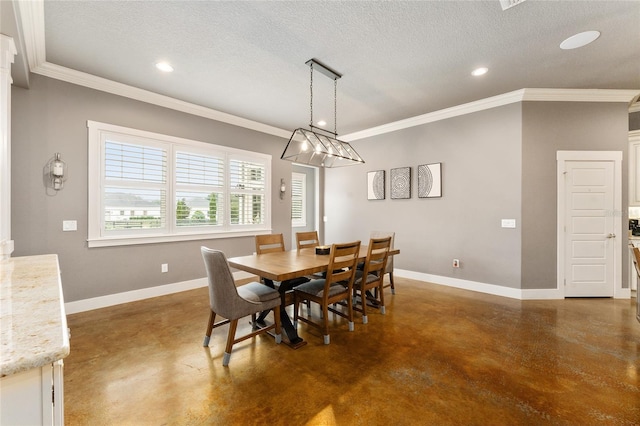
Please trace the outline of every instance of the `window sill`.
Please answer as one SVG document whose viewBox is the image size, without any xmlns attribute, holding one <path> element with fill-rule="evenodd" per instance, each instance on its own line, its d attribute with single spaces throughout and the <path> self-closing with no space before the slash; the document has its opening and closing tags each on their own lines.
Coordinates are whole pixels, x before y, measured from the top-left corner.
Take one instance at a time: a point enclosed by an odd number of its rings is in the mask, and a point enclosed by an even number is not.
<svg viewBox="0 0 640 426">
<path fill-rule="evenodd" d="M 186 241 L 232 238 L 245 237 L 252 237 L 256 235 L 267 234 L 271 233 L 271 229 L 253 229 L 234 232 L 216 233 L 178 234 L 180 235 L 163 235 L 139 237 L 140 236 L 132 237 L 120 236 L 95 239 L 88 239 L 88 248 L 106 247 L 136 245 L 166 243 Z"/>
</svg>

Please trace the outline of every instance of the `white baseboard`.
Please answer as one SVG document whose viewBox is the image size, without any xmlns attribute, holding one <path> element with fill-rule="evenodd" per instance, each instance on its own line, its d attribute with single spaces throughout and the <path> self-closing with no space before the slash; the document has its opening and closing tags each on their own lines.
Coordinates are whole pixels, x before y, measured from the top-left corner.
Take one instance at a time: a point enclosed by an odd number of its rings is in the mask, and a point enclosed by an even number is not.
<svg viewBox="0 0 640 426">
<path fill-rule="evenodd" d="M 125 292 L 65 303 L 65 308 L 66 314 L 72 314 L 116 305 L 175 293 L 208 286 L 208 282 L 206 277 L 197 279 L 136 290 Z M 242 271 L 233 272 L 234 279 L 237 280 L 253 277 L 255 275 Z"/>
<path fill-rule="evenodd" d="M 521 300 L 563 299 L 564 297 L 561 291 L 557 289 L 517 289 L 491 284 L 399 269 L 394 269 L 394 276 L 428 282 L 436 284 Z M 207 278 L 192 280 L 125 292 L 65 303 L 66 314 L 72 314 L 160 296 L 207 286 Z M 239 280 L 254 277 L 254 275 L 243 271 L 237 271 L 233 274 L 235 280 Z M 621 289 L 615 298 L 629 298 L 631 293 L 629 289 Z"/>
<path fill-rule="evenodd" d="M 484 293 L 499 296 L 522 300 L 547 299 L 563 299 L 562 294 L 556 289 L 539 289 L 527 290 L 512 288 L 491 284 L 435 275 L 398 269 L 394 269 L 394 275 L 405 278 L 418 280 L 451 287 Z"/>
<path fill-rule="evenodd" d="M 524 300 L 542 300 L 561 299 L 565 299 L 564 294 L 561 290 L 557 289 L 525 289 L 520 291 L 522 292 L 521 299 Z"/>
<path fill-rule="evenodd" d="M 619 299 L 629 299 L 631 298 L 632 290 L 629 288 L 619 288 L 614 291 L 614 298 Z"/>
</svg>

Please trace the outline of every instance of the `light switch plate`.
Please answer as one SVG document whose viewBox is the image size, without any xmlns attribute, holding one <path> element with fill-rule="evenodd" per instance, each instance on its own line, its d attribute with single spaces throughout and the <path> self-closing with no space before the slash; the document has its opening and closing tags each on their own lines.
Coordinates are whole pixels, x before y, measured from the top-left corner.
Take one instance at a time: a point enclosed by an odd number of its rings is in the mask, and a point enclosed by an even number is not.
<svg viewBox="0 0 640 426">
<path fill-rule="evenodd" d="M 502 228 L 516 228 L 516 220 L 514 219 L 502 219 L 501 224 L 502 222 Z"/>
<path fill-rule="evenodd" d="M 75 220 L 64 220 L 63 223 L 63 231 L 77 231 L 77 221 Z"/>
</svg>

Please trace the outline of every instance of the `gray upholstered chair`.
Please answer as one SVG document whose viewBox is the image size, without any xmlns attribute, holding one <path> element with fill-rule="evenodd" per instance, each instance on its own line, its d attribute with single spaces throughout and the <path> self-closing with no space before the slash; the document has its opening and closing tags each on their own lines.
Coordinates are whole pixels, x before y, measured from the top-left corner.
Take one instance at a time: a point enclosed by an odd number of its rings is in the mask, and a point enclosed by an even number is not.
<svg viewBox="0 0 640 426">
<path fill-rule="evenodd" d="M 299 320 L 322 331 L 325 344 L 330 344 L 330 339 L 328 328 L 329 324 L 328 312 L 330 311 L 348 320 L 349 324 L 349 332 L 354 330 L 352 302 L 352 292 L 360 246 L 360 241 L 332 245 L 326 278 L 312 280 L 308 283 L 302 284 L 294 288 L 294 326 L 297 326 L 297 321 Z M 299 315 L 299 306 L 302 301 L 310 301 L 320 305 L 322 312 L 322 323 L 317 323 L 308 318 Z M 330 306 L 342 301 L 347 301 L 347 313 Z"/>
<path fill-rule="evenodd" d="M 208 277 L 210 306 L 211 311 L 203 346 L 208 346 L 212 329 L 229 323 L 229 329 L 223 361 L 224 367 L 229 364 L 232 348 L 234 344 L 270 330 L 275 329 L 275 337 L 276 343 L 281 343 L 280 306 L 281 302 L 280 295 L 277 291 L 261 283 L 253 282 L 236 287 L 228 262 L 223 252 L 201 246 L 201 251 L 204 261 Z M 274 310 L 274 324 L 253 331 L 236 339 L 235 337 L 238 319 L 269 309 Z M 215 324 L 216 314 L 226 319 Z"/>
<path fill-rule="evenodd" d="M 385 288 L 390 286 L 392 294 L 395 294 L 395 289 L 393 273 L 394 269 L 394 256 L 388 256 L 386 267 L 384 273 L 389 275 L 390 284 L 384 285 Z M 395 232 L 385 231 L 372 231 L 369 238 L 378 238 L 391 237 L 391 243 L 390 250 L 393 250 L 394 246 Z"/>
<path fill-rule="evenodd" d="M 391 236 L 383 238 L 371 238 L 368 245 L 368 251 L 363 270 L 356 271 L 356 277 L 353 288 L 354 300 L 353 310 L 360 312 L 363 314 L 362 321 L 364 325 L 368 322 L 367 312 L 368 302 L 379 309 L 382 314 L 385 314 L 384 293 L 383 287 L 385 266 L 388 259 L 388 254 L 391 244 Z M 370 290 L 378 290 L 372 294 Z"/>
</svg>

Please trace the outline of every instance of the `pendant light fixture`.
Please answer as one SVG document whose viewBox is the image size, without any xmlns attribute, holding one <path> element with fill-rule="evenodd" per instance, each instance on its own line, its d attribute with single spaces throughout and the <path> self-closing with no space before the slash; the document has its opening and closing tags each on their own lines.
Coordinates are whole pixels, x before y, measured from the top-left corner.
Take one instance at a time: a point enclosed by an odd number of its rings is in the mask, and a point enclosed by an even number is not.
<svg viewBox="0 0 640 426">
<path fill-rule="evenodd" d="M 305 64 L 310 66 L 310 118 L 309 129 L 298 128 L 293 133 L 280 159 L 292 161 L 298 163 L 328 168 L 359 164 L 363 164 L 364 160 L 360 157 L 350 144 L 337 139 L 337 81 L 341 75 L 315 59 L 310 59 Z M 319 128 L 313 125 L 313 76 L 314 68 L 334 80 L 334 133 Z M 318 133 L 315 129 L 329 134 Z"/>
</svg>

